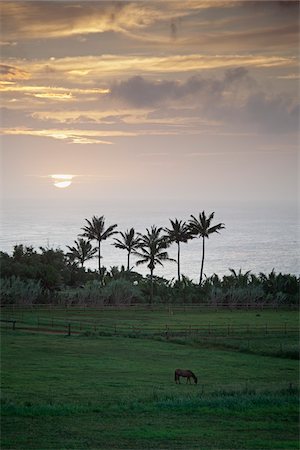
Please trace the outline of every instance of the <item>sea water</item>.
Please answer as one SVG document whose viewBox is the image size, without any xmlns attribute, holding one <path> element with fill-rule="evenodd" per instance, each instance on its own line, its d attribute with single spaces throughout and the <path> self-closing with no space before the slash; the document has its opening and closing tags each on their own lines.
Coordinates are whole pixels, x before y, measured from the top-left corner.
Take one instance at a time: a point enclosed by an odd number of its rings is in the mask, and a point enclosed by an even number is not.
<svg viewBox="0 0 300 450">
<path fill-rule="evenodd" d="M 118 230 L 125 231 L 133 226 L 136 231 L 143 233 L 153 225 L 164 227 L 170 227 L 169 219 L 189 220 L 191 214 L 197 217 L 204 207 L 197 202 L 161 202 L 95 201 L 79 201 L 73 202 L 62 202 L 12 201 L 2 205 L 0 250 L 12 254 L 14 244 L 33 246 L 38 250 L 39 246 L 59 248 L 66 251 L 67 245 L 72 246 L 86 224 L 85 219 L 90 219 L 94 215 L 98 216 L 105 215 L 105 225 L 118 224 Z M 223 222 L 226 228 L 206 239 L 204 272 L 207 277 L 215 273 L 221 276 L 229 273 L 229 268 L 245 271 L 249 270 L 255 274 L 262 272 L 267 274 L 273 271 L 299 275 L 299 222 L 296 208 L 284 206 L 277 207 L 264 205 L 228 205 L 205 207 L 206 215 L 215 210 L 215 216 L 211 225 Z M 196 282 L 199 278 L 202 250 L 202 239 L 194 239 L 185 244 L 181 244 L 181 272 Z M 127 255 L 125 251 L 116 248 L 112 245 L 114 241 L 112 237 L 103 242 L 101 264 L 108 268 L 127 264 Z M 165 262 L 163 267 L 156 266 L 154 274 L 170 279 L 177 277 L 177 267 L 175 262 Z M 146 265 L 135 267 L 136 259 L 133 255 L 130 262 L 133 269 L 145 275 L 149 270 Z M 170 257 L 176 259 L 177 255 L 177 245 L 173 244 L 168 251 Z M 96 269 L 98 265 L 96 258 L 86 263 L 86 267 Z"/>
</svg>

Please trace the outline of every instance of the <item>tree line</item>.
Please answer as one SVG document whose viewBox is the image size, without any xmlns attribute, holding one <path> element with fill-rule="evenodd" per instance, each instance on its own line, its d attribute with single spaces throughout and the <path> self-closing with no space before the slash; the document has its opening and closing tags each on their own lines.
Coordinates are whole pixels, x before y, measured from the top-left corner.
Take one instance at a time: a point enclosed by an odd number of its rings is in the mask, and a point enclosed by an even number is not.
<svg viewBox="0 0 300 450">
<path fill-rule="evenodd" d="M 163 265 L 163 261 L 176 261 L 168 256 L 167 248 L 173 243 L 177 243 L 177 278 L 179 283 L 181 279 L 180 264 L 180 243 L 186 243 L 192 239 L 198 237 L 202 239 L 202 255 L 199 282 L 199 286 L 202 283 L 205 253 L 205 239 L 210 237 L 213 233 L 217 233 L 225 227 L 222 222 L 212 226 L 212 221 L 214 217 L 214 212 L 208 215 L 203 210 L 197 218 L 191 214 L 191 219 L 187 222 L 178 219 L 170 220 L 170 228 L 158 227 L 154 225 L 150 228 L 146 230 L 146 234 L 138 233 L 132 228 L 124 232 L 116 232 L 117 224 L 110 225 L 105 228 L 105 216 L 99 217 L 93 216 L 91 220 L 85 219 L 87 224 L 82 228 L 83 232 L 78 239 L 74 241 L 74 246 L 68 246 L 69 251 L 68 256 L 78 261 L 83 268 L 84 263 L 98 254 L 98 271 L 101 276 L 101 243 L 110 237 L 119 233 L 120 238 L 115 238 L 113 245 L 117 248 L 127 251 L 127 270 L 130 271 L 130 258 L 131 254 L 135 255 L 138 259 L 136 265 L 146 264 L 150 271 L 150 278 L 152 286 L 153 284 L 153 276 L 156 265 Z M 97 247 L 93 248 L 91 242 L 97 241 Z"/>
<path fill-rule="evenodd" d="M 2 303 L 28 302 L 28 303 L 57 301 L 112 304 L 139 302 L 177 302 L 198 303 L 203 301 L 220 302 L 226 306 L 240 302 L 251 302 L 274 301 L 281 304 L 298 302 L 300 282 L 296 276 L 277 274 L 273 271 L 268 275 L 261 274 L 257 276 L 247 272 L 243 273 L 230 269 L 230 275 L 220 278 L 215 274 L 210 277 L 204 277 L 205 241 L 213 234 L 225 228 L 223 223 L 213 224 L 214 213 L 207 215 L 203 211 L 196 217 L 192 215 L 190 220 L 186 222 L 178 219 L 171 220 L 168 228 L 153 226 L 147 229 L 144 234 L 136 232 L 134 228 L 124 231 L 117 231 L 117 224 L 106 226 L 104 216 L 93 216 L 91 220 L 85 219 L 86 223 L 72 246 L 67 246 L 69 251 L 40 247 L 38 253 L 32 246 L 15 245 L 12 256 L 0 251 L 1 275 L 1 289 Z M 180 263 L 181 244 L 196 238 L 202 239 L 202 251 L 198 284 L 181 274 Z M 111 237 L 113 241 L 112 245 L 127 252 L 127 267 L 113 267 L 109 270 L 101 264 L 102 256 L 101 244 Z M 177 262 L 177 280 L 168 280 L 154 275 L 155 267 L 169 260 Z M 147 264 L 150 274 L 144 277 L 133 270 L 131 259 L 132 254 L 137 258 L 136 265 Z M 84 268 L 86 262 L 94 257 L 98 257 L 98 271 Z M 168 247 L 174 243 L 177 247 L 177 259 L 173 260 L 168 254 Z"/>
</svg>

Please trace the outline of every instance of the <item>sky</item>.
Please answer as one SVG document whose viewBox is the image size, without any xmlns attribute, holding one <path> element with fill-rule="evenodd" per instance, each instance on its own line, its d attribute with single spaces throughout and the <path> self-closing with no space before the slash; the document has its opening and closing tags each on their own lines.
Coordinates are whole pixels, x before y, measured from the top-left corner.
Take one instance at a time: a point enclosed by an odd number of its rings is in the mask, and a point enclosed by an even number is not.
<svg viewBox="0 0 300 450">
<path fill-rule="evenodd" d="M 84 1 L 5 1 L 1 2 L 1 137 L 1 189 L 3 201 L 85 200 L 93 198 L 124 202 L 134 200 L 141 202 L 148 200 L 184 202 L 188 199 L 209 203 L 251 202 L 295 205 L 298 199 L 299 97 L 299 1 L 261 1 L 175 0 L 171 1 Z M 68 174 L 74 176 L 64 189 L 55 186 L 53 174 Z"/>
</svg>

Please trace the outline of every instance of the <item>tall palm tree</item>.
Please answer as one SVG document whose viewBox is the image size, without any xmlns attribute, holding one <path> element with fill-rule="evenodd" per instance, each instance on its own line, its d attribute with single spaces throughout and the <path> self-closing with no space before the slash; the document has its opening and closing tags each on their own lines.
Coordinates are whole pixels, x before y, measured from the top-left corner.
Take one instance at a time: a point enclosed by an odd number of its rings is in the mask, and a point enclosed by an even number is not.
<svg viewBox="0 0 300 450">
<path fill-rule="evenodd" d="M 164 230 L 160 227 L 152 226 L 150 230 L 146 228 L 146 234 L 143 235 L 139 232 L 140 239 L 139 250 L 134 250 L 134 254 L 140 258 L 135 265 L 148 264 L 148 268 L 150 269 L 150 304 L 153 300 L 153 274 L 156 264 L 163 266 L 162 262 L 167 260 L 174 261 L 173 259 L 169 258 L 168 253 L 165 251 L 169 245 L 169 242 L 166 236 L 160 234 Z"/>
<path fill-rule="evenodd" d="M 71 251 L 66 254 L 73 260 L 77 260 L 81 263 L 81 267 L 83 267 L 85 261 L 92 259 L 97 251 L 97 249 L 92 247 L 92 246 L 89 240 L 85 240 L 85 239 L 80 238 L 76 241 L 74 241 L 75 246 L 71 247 L 72 246 L 67 246 L 67 248 Z"/>
<path fill-rule="evenodd" d="M 123 233 L 124 232 L 119 232 L 119 235 L 120 233 L 122 239 L 114 238 L 115 242 L 113 245 L 117 248 L 125 250 L 127 250 L 127 271 L 131 270 L 130 269 L 130 256 L 132 252 L 133 251 L 138 249 L 140 241 L 140 237 L 137 236 L 133 227 L 130 229 Z"/>
<path fill-rule="evenodd" d="M 173 220 L 169 219 L 171 224 L 171 228 L 170 229 L 166 228 L 164 228 L 164 230 L 167 234 L 168 238 L 171 242 L 176 242 L 177 244 L 177 256 L 178 278 L 179 283 L 181 278 L 180 273 L 180 244 L 181 242 L 185 243 L 190 239 L 192 238 L 188 225 L 180 220 L 179 222 L 178 219 Z"/>
<path fill-rule="evenodd" d="M 99 217 L 93 216 L 91 221 L 87 219 L 85 219 L 87 223 L 86 227 L 80 228 L 85 232 L 80 235 L 89 239 L 90 240 L 96 240 L 98 243 L 98 266 L 99 274 L 101 274 L 101 242 L 105 240 L 112 235 L 118 232 L 113 230 L 117 227 L 117 223 L 106 228 L 105 230 L 105 217 L 103 216 Z"/>
<path fill-rule="evenodd" d="M 202 237 L 202 257 L 201 268 L 200 273 L 199 284 L 200 286 L 202 282 L 205 251 L 205 238 L 209 238 L 209 235 L 220 232 L 218 230 L 225 228 L 223 223 L 216 224 L 218 225 L 211 226 L 211 222 L 214 216 L 214 212 L 207 217 L 204 211 L 201 213 L 199 213 L 199 219 L 191 215 L 192 219 L 189 222 L 189 229 L 192 235 Z"/>
</svg>

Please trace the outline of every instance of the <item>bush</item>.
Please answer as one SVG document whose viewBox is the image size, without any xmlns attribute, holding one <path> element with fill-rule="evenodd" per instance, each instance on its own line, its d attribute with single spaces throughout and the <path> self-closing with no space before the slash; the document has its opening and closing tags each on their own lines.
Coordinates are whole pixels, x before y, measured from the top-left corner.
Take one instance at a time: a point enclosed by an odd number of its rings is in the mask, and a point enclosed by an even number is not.
<svg viewBox="0 0 300 450">
<path fill-rule="evenodd" d="M 105 304 L 112 305 L 129 305 L 133 303 L 133 302 L 137 302 L 142 300 L 142 295 L 140 289 L 136 286 L 131 283 L 131 282 L 124 279 L 118 279 L 112 281 L 103 288 L 102 293 L 103 299 Z"/>
<path fill-rule="evenodd" d="M 45 292 L 41 285 L 40 281 L 33 280 L 29 279 L 25 280 L 22 280 L 18 277 L 12 276 L 12 277 L 1 280 L 1 289 L 0 287 L 2 305 L 3 304 L 31 305 L 41 299 Z"/>
<path fill-rule="evenodd" d="M 70 289 L 59 293 L 58 297 L 60 301 L 67 305 L 103 305 L 102 289 L 103 289 L 102 285 L 100 281 L 93 280 L 86 283 L 83 287 L 75 289 Z"/>
</svg>

